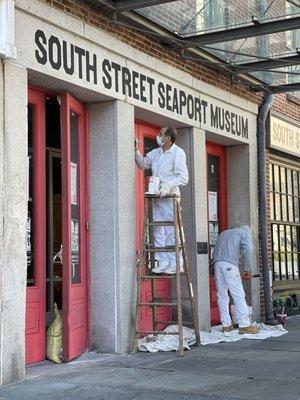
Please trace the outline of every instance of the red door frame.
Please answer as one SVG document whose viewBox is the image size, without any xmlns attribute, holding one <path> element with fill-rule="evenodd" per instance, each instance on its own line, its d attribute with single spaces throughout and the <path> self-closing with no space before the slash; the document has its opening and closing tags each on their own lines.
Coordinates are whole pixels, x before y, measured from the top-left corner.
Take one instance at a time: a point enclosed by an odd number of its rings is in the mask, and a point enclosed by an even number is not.
<svg viewBox="0 0 300 400">
<path fill-rule="evenodd" d="M 85 117 L 85 110 L 83 104 L 76 100 L 69 93 L 63 93 L 61 97 L 61 122 L 62 166 L 62 212 L 67 222 L 62 224 L 63 259 L 64 266 L 63 273 L 63 357 L 64 361 L 68 361 L 80 355 L 86 350 L 88 341 L 87 326 L 87 257 L 87 229 L 86 184 L 86 137 L 85 130 L 86 126 Z M 77 147 L 78 155 L 78 169 L 77 185 L 79 192 L 79 253 L 80 283 L 72 284 L 71 243 L 71 176 L 70 172 L 71 156 L 71 134 L 70 113 L 73 112 L 78 116 L 78 143 Z"/>
<path fill-rule="evenodd" d="M 34 200 L 33 219 L 33 247 L 35 251 L 34 268 L 35 286 L 27 286 L 26 297 L 25 355 L 26 365 L 45 360 L 46 336 L 46 141 L 45 118 L 45 96 L 54 96 L 58 94 L 36 87 L 30 86 L 28 90 L 28 102 L 34 106 L 33 132 L 33 141 L 34 145 L 33 154 L 33 196 Z M 85 286 L 85 328 L 84 340 L 81 340 L 81 352 L 85 351 L 89 341 L 90 326 L 89 269 L 89 234 L 88 230 L 89 212 L 89 157 L 87 152 L 88 134 L 88 115 L 82 104 L 66 94 L 62 94 L 62 102 L 61 115 L 71 109 L 82 114 L 80 129 L 83 133 L 80 137 L 80 157 L 79 162 L 81 166 L 79 170 L 81 185 L 79 189 L 80 217 L 82 232 L 80 238 L 81 257 L 87 260 L 80 265 L 85 265 L 82 282 Z M 67 308 L 72 304 L 71 298 L 72 286 L 74 286 L 73 295 L 80 290 L 80 285 L 66 285 L 71 280 L 66 277 L 63 284 L 64 300 L 65 306 L 63 312 L 63 330 L 71 335 L 63 334 L 65 352 L 64 357 L 66 361 L 80 354 L 74 350 L 74 333 L 72 329 L 78 325 Z M 65 122 L 61 117 L 63 131 L 69 128 L 69 117 Z M 62 140 L 62 145 L 66 146 L 65 140 Z M 67 274 L 70 278 L 70 267 Z"/>
<path fill-rule="evenodd" d="M 142 243 L 142 237 L 144 217 L 144 198 L 145 186 L 144 173 L 136 167 L 136 242 L 137 254 L 141 251 Z M 135 135 L 139 142 L 139 148 L 142 153 L 144 152 L 144 139 L 146 138 L 155 139 L 161 128 L 154 125 L 147 124 L 141 121 L 137 120 L 135 122 Z M 165 297 L 168 302 L 171 294 L 171 280 L 162 278 L 156 281 L 156 292 L 157 296 Z M 152 309 L 148 307 L 142 307 L 140 318 L 140 330 L 145 331 L 152 330 Z M 141 291 L 142 302 L 147 302 L 151 301 L 151 283 L 148 281 L 142 282 Z M 157 312 L 161 320 L 170 321 L 171 319 L 171 311 L 170 307 L 159 307 Z M 165 329 L 165 324 L 157 327 L 159 329 Z"/>
<path fill-rule="evenodd" d="M 218 199 L 219 233 L 228 228 L 227 227 L 227 180 L 226 176 L 227 172 L 226 163 L 226 148 L 218 144 L 207 142 L 206 145 L 206 165 L 208 165 L 208 156 L 211 155 L 218 157 L 219 161 L 218 165 L 219 187 Z M 211 319 L 211 324 L 216 325 L 220 324 L 219 313 L 217 303 L 217 297 L 215 279 L 210 275 L 210 297 Z M 209 257 L 210 255 L 210 248 L 209 250 Z"/>
<path fill-rule="evenodd" d="M 33 106 L 33 119 L 32 123 L 33 131 L 32 144 L 33 142 L 32 161 L 32 184 L 33 189 L 32 194 L 33 206 L 32 225 L 33 237 L 32 237 L 34 256 L 33 260 L 34 266 L 34 274 L 35 286 L 27 286 L 26 295 L 26 314 L 25 337 L 25 360 L 26 364 L 42 361 L 45 359 L 46 303 L 46 168 L 45 121 L 45 96 L 43 93 L 30 89 L 28 91 L 28 103 Z"/>
</svg>

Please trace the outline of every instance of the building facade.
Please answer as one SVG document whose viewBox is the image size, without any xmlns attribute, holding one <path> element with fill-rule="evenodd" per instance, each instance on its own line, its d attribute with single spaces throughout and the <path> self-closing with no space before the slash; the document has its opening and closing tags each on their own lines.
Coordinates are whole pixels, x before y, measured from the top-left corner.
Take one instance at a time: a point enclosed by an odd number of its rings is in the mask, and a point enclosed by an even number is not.
<svg viewBox="0 0 300 400">
<path fill-rule="evenodd" d="M 248 224 L 251 228 L 254 241 L 253 273 L 259 271 L 257 165 L 257 115 L 262 96 L 238 86 L 232 86 L 227 75 L 193 61 L 182 60 L 176 52 L 165 47 L 158 41 L 127 27 L 117 26 L 106 13 L 81 0 L 47 1 L 15 0 L 15 39 L 16 57 L 1 59 L 0 84 L 0 112 L 1 230 L 1 385 L 23 378 L 25 364 L 45 360 L 46 330 L 53 316 L 53 306 L 56 302 L 63 318 L 63 353 L 65 362 L 92 348 L 103 352 L 122 353 L 131 351 L 136 287 L 136 263 L 141 247 L 141 234 L 143 215 L 144 175 L 136 169 L 134 161 L 134 137 L 138 138 L 145 153 L 153 148 L 157 132 L 163 125 L 174 125 L 178 130 L 178 143 L 186 152 L 190 179 L 188 185 L 182 189 L 182 205 L 186 239 L 193 276 L 200 327 L 205 330 L 218 321 L 214 283 L 209 274 L 209 260 L 218 232 L 231 226 Z M 260 283 L 257 278 L 246 287 L 247 300 L 257 321 L 261 315 Z M 160 296 L 167 299 L 171 292 L 170 284 L 162 278 L 160 284 Z M 273 107 L 282 111 L 287 98 L 280 95 Z M 149 309 L 140 318 L 145 327 L 152 316 Z M 141 295 L 147 296 L 146 284 Z M 299 117 L 299 106 L 293 106 Z"/>
</svg>

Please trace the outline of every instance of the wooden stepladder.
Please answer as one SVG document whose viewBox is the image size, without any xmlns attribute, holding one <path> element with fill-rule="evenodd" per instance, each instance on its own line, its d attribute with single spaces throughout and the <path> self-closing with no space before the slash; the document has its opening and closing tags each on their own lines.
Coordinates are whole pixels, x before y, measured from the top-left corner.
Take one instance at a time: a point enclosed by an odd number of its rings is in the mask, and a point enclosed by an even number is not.
<svg viewBox="0 0 300 400">
<path fill-rule="evenodd" d="M 186 250 L 180 203 L 180 196 L 174 194 L 164 197 L 171 199 L 173 203 L 174 217 L 173 221 L 153 221 L 153 202 L 159 198 L 155 195 L 145 194 L 145 207 L 142 254 L 137 266 L 137 295 L 134 344 L 134 351 L 137 351 L 138 339 L 146 335 L 152 334 L 156 336 L 160 334 L 171 334 L 179 337 L 179 346 L 178 350 L 181 356 L 184 354 L 183 341 L 183 325 L 191 327 L 195 330 L 196 345 L 200 345 L 200 336 L 196 310 L 193 287 L 191 279 L 191 275 Z M 152 271 L 156 264 L 155 257 L 155 252 L 175 252 L 176 258 L 176 273 L 171 275 L 163 274 L 154 274 Z M 154 236 L 154 226 L 174 226 L 175 246 L 159 247 L 155 247 Z M 176 285 L 176 298 L 168 302 L 160 301 L 157 300 L 157 280 L 162 278 L 167 279 L 172 279 Z M 141 307 L 150 307 L 152 310 L 152 330 L 147 331 L 139 330 Z M 166 307 L 177 308 L 177 320 L 163 321 L 158 319 L 157 312 L 157 307 Z M 145 302 L 141 302 L 141 286 L 143 281 L 151 281 L 151 297 L 149 301 Z M 182 314 L 182 305 L 184 300 L 188 301 L 190 308 L 190 322 L 183 321 Z M 161 325 L 166 325 L 174 324 L 178 325 L 178 332 L 168 333 L 158 329 Z M 184 280 L 187 286 L 188 298 L 184 299 L 182 296 L 182 280 Z M 182 259 L 183 265 L 179 266 Z"/>
</svg>

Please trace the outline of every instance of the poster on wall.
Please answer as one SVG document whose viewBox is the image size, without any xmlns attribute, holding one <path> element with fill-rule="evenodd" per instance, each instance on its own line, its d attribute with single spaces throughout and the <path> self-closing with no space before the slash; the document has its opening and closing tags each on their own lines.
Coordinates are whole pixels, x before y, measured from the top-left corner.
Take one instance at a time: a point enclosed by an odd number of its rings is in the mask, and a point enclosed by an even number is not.
<svg viewBox="0 0 300 400">
<path fill-rule="evenodd" d="M 71 162 L 71 204 L 73 205 L 77 205 L 77 164 Z"/>
<path fill-rule="evenodd" d="M 72 256 L 74 253 L 78 253 L 79 249 L 79 221 L 77 220 L 71 220 L 71 248 Z"/>
<path fill-rule="evenodd" d="M 218 224 L 217 222 L 210 222 L 209 225 L 209 233 L 210 247 L 215 246 L 218 238 L 219 233 Z"/>
<path fill-rule="evenodd" d="M 209 191 L 208 194 L 208 203 L 209 217 L 209 221 L 218 221 L 218 193 L 216 192 Z"/>
</svg>

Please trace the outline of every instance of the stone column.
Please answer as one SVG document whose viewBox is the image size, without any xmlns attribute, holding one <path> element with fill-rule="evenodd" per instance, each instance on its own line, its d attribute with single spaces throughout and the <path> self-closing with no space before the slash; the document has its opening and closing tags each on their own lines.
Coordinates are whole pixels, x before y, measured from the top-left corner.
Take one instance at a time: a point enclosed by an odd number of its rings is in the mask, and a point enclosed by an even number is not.
<svg viewBox="0 0 300 400">
<path fill-rule="evenodd" d="M 193 278 L 193 284 L 197 303 L 199 324 L 201 330 L 208 330 L 210 327 L 210 304 L 209 281 L 208 254 L 197 254 L 197 242 L 208 242 L 207 213 L 207 189 L 205 132 L 197 128 L 183 128 L 178 130 L 179 135 L 177 144 L 185 150 L 187 157 L 187 163 L 190 176 L 188 185 L 181 189 L 182 197 L 182 212 L 184 223 L 187 247 Z"/>
<path fill-rule="evenodd" d="M 0 384 L 3 385 L 24 378 L 25 338 L 26 269 L 27 269 L 25 244 L 27 229 L 28 166 L 27 159 L 27 70 L 12 63 L 0 60 L 0 299 L 1 303 L 0 326 Z"/>
<path fill-rule="evenodd" d="M 251 269 L 253 274 L 259 273 L 258 262 L 258 203 L 257 180 L 257 148 L 254 143 L 249 145 L 242 145 L 232 146 L 227 148 L 227 170 L 228 192 L 228 223 L 229 227 L 247 225 L 251 228 L 254 247 L 252 264 Z M 247 303 L 253 307 L 253 317 L 258 322 L 260 318 L 260 292 L 259 279 L 255 278 L 250 282 L 244 282 Z"/>
<path fill-rule="evenodd" d="M 89 111 L 90 161 L 90 203 L 91 215 L 90 248 L 91 302 L 91 327 L 92 345 L 100 351 L 119 353 L 130 351 L 133 337 L 133 327 L 135 288 L 135 174 L 134 147 L 134 107 L 118 100 L 90 105 Z"/>
</svg>

